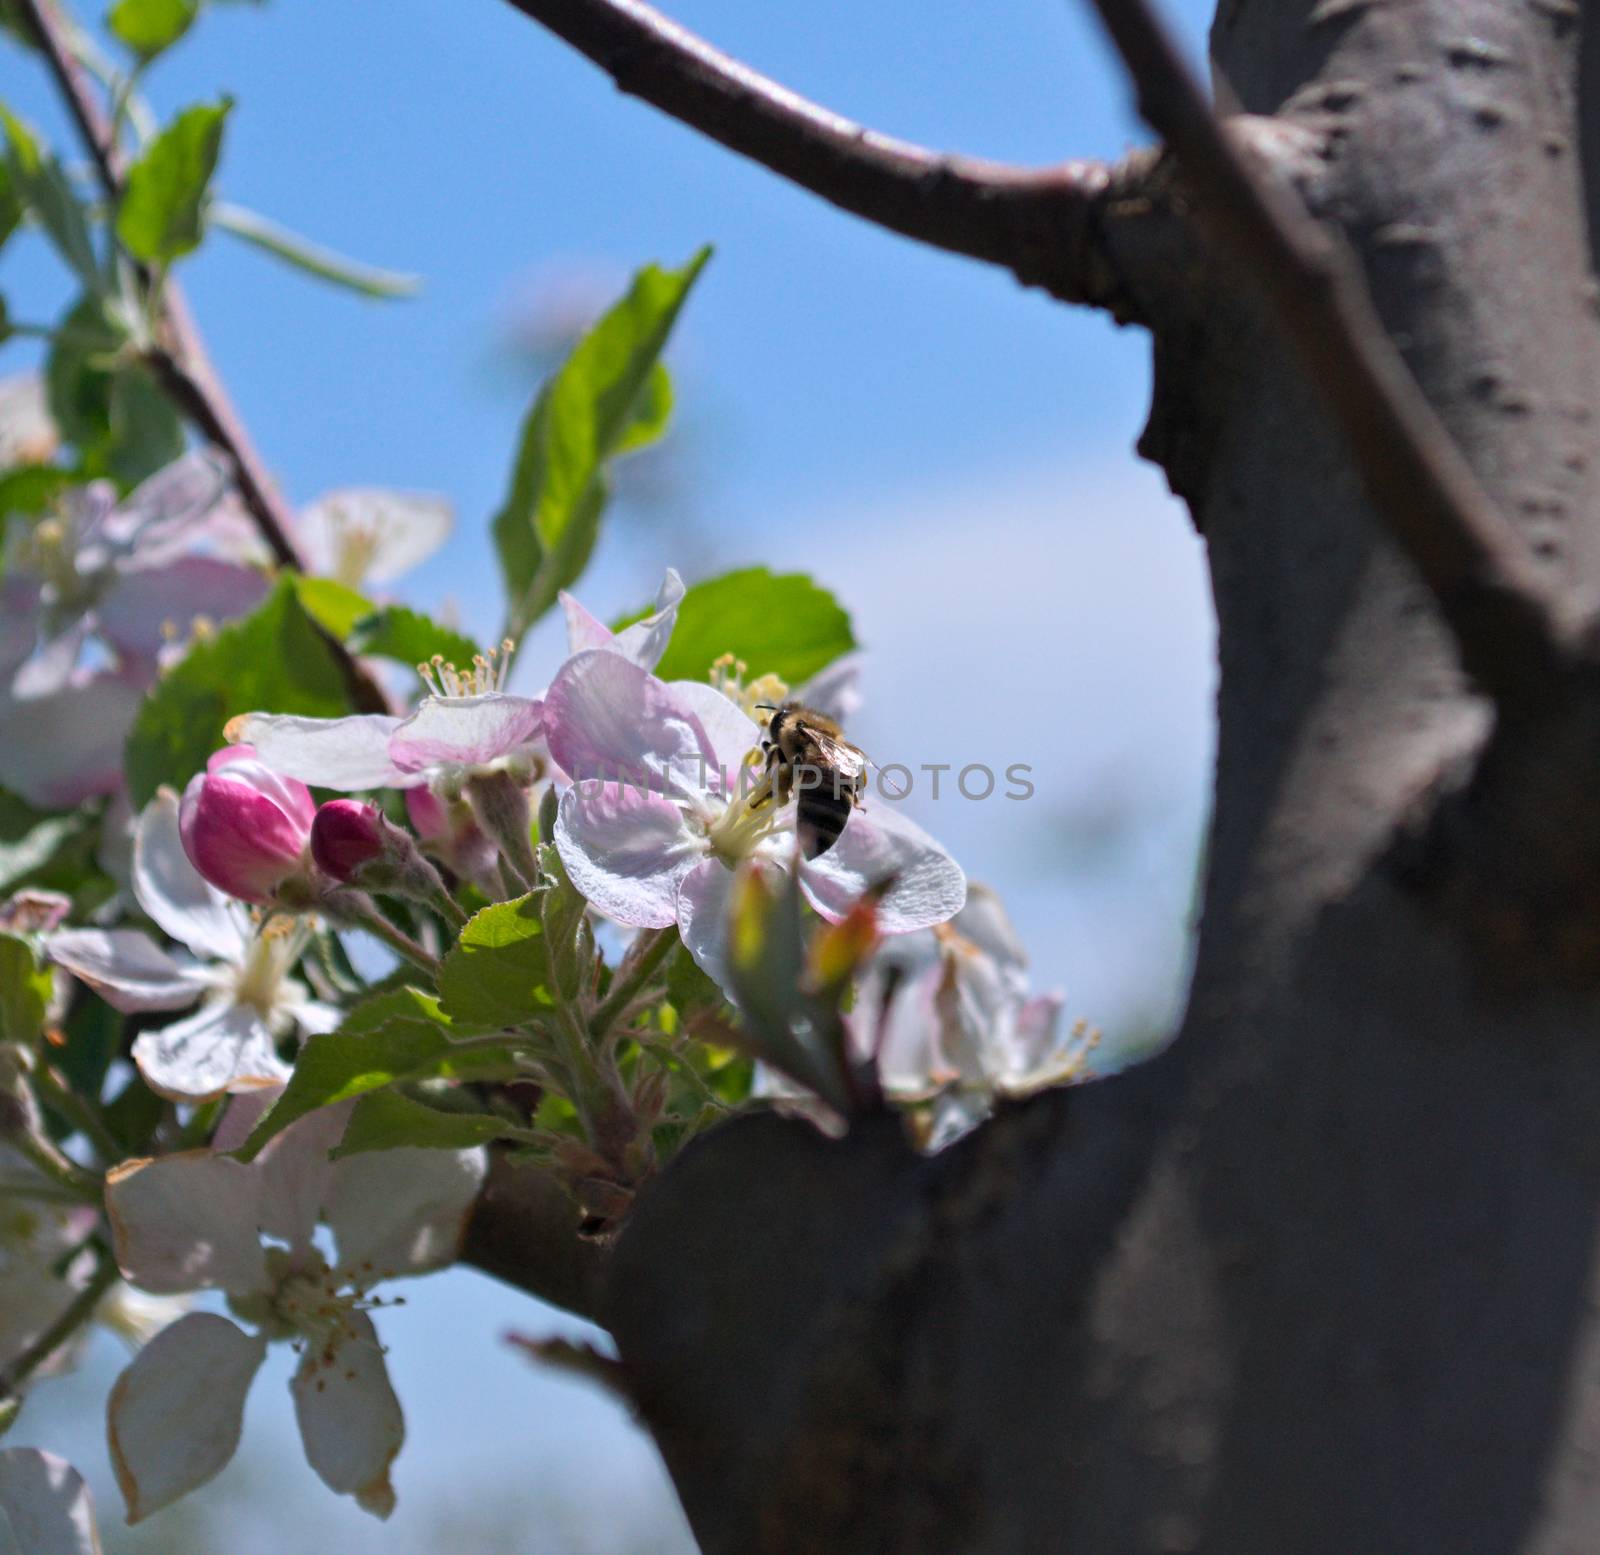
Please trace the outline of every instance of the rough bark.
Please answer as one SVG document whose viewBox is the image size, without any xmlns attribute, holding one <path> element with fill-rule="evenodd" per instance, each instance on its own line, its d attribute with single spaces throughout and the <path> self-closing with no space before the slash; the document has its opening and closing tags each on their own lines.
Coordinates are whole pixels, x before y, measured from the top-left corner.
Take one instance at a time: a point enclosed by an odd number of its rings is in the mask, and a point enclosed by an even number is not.
<svg viewBox="0 0 1600 1555">
<path fill-rule="evenodd" d="M 1600 1336 L 1594 1231 L 1600 1192 L 1600 1014 L 1592 901 L 1563 874 L 1557 839 L 1593 830 L 1585 770 L 1559 769 L 1562 743 L 1493 713 L 1467 683 L 1433 604 L 1382 534 L 1309 390 L 1244 299 L 1212 286 L 1202 306 L 1156 310 L 1157 399 L 1143 445 L 1189 502 L 1208 549 L 1221 637 L 1220 739 L 1205 907 L 1190 1008 L 1169 1051 L 1130 1074 L 1013 1108 L 944 1157 L 918 1160 L 883 1123 L 836 1143 L 776 1117 L 744 1120 L 702 1140 L 648 1193 L 602 1273 L 599 1303 L 706 1552 L 1209 1552 L 1213 1555 L 1588 1555 L 1600 1546 Z M 1380 313 L 1431 402 L 1557 584 L 1593 595 L 1599 582 L 1600 347 L 1580 163 L 1578 8 L 1566 0 L 1226 0 L 1212 36 L 1215 60 L 1245 109 L 1304 131 L 1317 156 L 1298 172 L 1302 193 L 1357 249 Z"/>
</svg>

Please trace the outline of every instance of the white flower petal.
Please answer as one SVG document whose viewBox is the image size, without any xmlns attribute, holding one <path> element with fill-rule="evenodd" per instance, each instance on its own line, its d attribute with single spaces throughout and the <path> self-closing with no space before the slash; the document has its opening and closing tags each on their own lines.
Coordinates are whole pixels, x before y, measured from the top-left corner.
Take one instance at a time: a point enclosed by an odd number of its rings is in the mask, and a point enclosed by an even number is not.
<svg viewBox="0 0 1600 1555">
<path fill-rule="evenodd" d="M 328 1154 L 341 1141 L 354 1101 L 318 1109 L 298 1120 L 266 1144 L 256 1161 L 261 1180 L 260 1225 L 265 1232 L 300 1251 L 309 1247 L 324 1204 L 330 1198 L 335 1167 Z"/>
<path fill-rule="evenodd" d="M 1026 991 L 1026 951 L 1009 918 L 998 894 L 992 888 L 977 882 L 969 882 L 967 898 L 961 910 L 951 921 L 951 927 L 996 962 L 1005 974 L 1008 982 L 1021 997 Z"/>
<path fill-rule="evenodd" d="M 117 1167 L 107 1175 L 106 1204 L 118 1266 L 130 1281 L 153 1294 L 174 1294 L 212 1288 L 243 1294 L 265 1287 L 266 1267 L 258 1233 L 260 1184 L 254 1168 L 209 1151 L 191 1151 L 150 1160 L 134 1160 Z"/>
<path fill-rule="evenodd" d="M 867 888 L 894 879 L 878 906 L 878 924 L 885 933 L 902 933 L 944 922 L 961 909 L 966 898 L 966 879 L 960 867 L 944 849 L 890 803 L 879 800 L 868 809 L 854 809 L 838 841 L 818 858 L 802 863 L 801 878 L 806 895 L 818 912 L 829 919 L 840 919 Z"/>
<path fill-rule="evenodd" d="M 593 780 L 572 785 L 561 798 L 555 832 L 556 848 L 573 883 L 594 908 L 619 923 L 642 927 L 665 927 L 677 921 L 678 882 L 707 854 L 705 839 L 692 833 L 678 804 L 657 794 L 645 794 L 623 782 Z"/>
<path fill-rule="evenodd" d="M 81 1476 L 65 1460 L 33 1448 L 11 1448 L 0 1452 L 0 1555 L 100 1555 L 101 1550 L 89 1492 Z"/>
<path fill-rule="evenodd" d="M 127 1505 L 128 1521 L 134 1524 L 213 1478 L 233 1456 L 241 1436 L 243 1407 L 249 1387 L 266 1353 L 266 1340 L 247 1335 L 225 1318 L 209 1313 L 189 1313 L 151 1340 L 117 1379 L 108 1402 L 108 1438 L 114 1469 Z"/>
<path fill-rule="evenodd" d="M 403 1412 L 389 1380 L 384 1354 L 369 1316 L 357 1311 L 344 1318 L 340 1337 L 325 1347 L 309 1344 L 290 1386 L 308 1463 L 333 1491 L 354 1496 L 363 1509 L 387 1519 L 396 1503 L 388 1471 L 404 1440 Z"/>
<path fill-rule="evenodd" d="M 230 722 L 225 732 L 229 741 L 254 745 L 259 759 L 273 770 L 312 785 L 343 791 L 357 791 L 405 784 L 412 780 L 391 763 L 388 740 L 402 720 L 388 715 L 368 714 L 328 719 L 252 712 Z"/>
<path fill-rule="evenodd" d="M 98 993 L 117 1010 L 124 1012 L 179 1009 L 193 1003 L 205 989 L 209 979 L 196 969 L 180 966 L 144 932 L 132 930 L 62 929 L 45 940 L 47 957 Z"/>
<path fill-rule="evenodd" d="M 192 527 L 204 519 L 225 492 L 228 477 L 219 456 L 209 450 L 195 450 L 173 461 L 143 481 L 115 511 L 107 514 L 98 526 L 100 536 L 120 553 L 135 555 L 143 563 L 155 556 L 174 554 Z"/>
<path fill-rule="evenodd" d="M 722 777 L 713 780 L 720 791 L 737 792 L 739 784 L 739 769 L 748 753 L 760 747 L 762 728 L 738 706 L 721 692 L 705 682 L 677 681 L 670 683 L 675 697 L 695 715 L 706 734 Z"/>
<path fill-rule="evenodd" d="M 277 1057 L 271 1032 L 254 1007 L 217 1001 L 206 1005 L 189 1017 L 162 1028 L 141 1033 L 134 1042 L 132 1056 L 146 1083 L 157 1093 L 171 1100 L 196 1103 L 212 1100 L 231 1091 L 260 1089 L 285 1083 L 290 1067 Z"/>
<path fill-rule="evenodd" d="M 730 924 L 730 900 L 735 878 L 734 872 L 716 858 L 703 860 L 685 875 L 678 888 L 677 919 L 681 940 L 701 969 L 731 996 L 728 951 Z"/>
<path fill-rule="evenodd" d="M 544 729 L 551 753 L 557 764 L 573 778 L 608 778 L 672 774 L 681 782 L 701 791 L 715 778 L 717 751 L 692 711 L 669 686 L 616 652 L 589 649 L 568 659 L 544 696 Z"/>
<path fill-rule="evenodd" d="M 243 959 L 249 935 L 244 910 L 202 878 L 191 863 L 182 845 L 179 824 L 179 798 L 172 790 L 163 788 L 144 809 L 137 824 L 134 843 L 133 888 L 141 906 L 162 929 L 199 956 L 237 964 Z"/>
<path fill-rule="evenodd" d="M 399 1149 L 354 1155 L 335 1163 L 331 1193 L 325 1204 L 326 1217 L 334 1233 L 341 1268 L 350 1279 L 364 1287 L 393 1276 L 419 1274 L 450 1263 L 455 1258 L 487 1166 L 483 1150 Z"/>
<path fill-rule="evenodd" d="M 855 652 L 842 657 L 790 692 L 792 699 L 841 723 L 847 723 L 861 707 L 863 699 L 858 686 L 861 670 L 861 656 Z"/>
<path fill-rule="evenodd" d="M 451 504 L 443 497 L 373 488 L 347 488 L 325 494 L 299 514 L 295 529 L 309 563 L 316 571 L 333 576 L 350 587 L 390 582 L 435 553 L 448 537 L 455 521 Z"/>
<path fill-rule="evenodd" d="M 145 694 L 141 685 L 112 672 L 99 672 L 76 681 L 54 694 L 29 699 L 0 694 L 0 783 L 38 807 L 71 808 L 94 796 L 114 792 L 122 783 L 121 763 L 124 740 Z"/>
</svg>

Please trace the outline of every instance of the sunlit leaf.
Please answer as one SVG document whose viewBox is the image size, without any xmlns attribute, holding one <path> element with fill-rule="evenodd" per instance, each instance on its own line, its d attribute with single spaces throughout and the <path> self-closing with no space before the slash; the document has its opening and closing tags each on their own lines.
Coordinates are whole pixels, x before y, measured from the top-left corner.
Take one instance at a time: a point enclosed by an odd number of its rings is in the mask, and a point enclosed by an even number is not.
<svg viewBox="0 0 1600 1555">
<path fill-rule="evenodd" d="M 372 614 L 372 602 L 355 590 L 333 579 L 296 574 L 293 579 L 293 585 L 300 604 L 315 621 L 340 641 L 348 639 L 358 622 Z"/>
<path fill-rule="evenodd" d="M 436 655 L 459 666 L 469 666 L 479 651 L 477 644 L 461 633 L 439 624 L 423 614 L 404 606 L 393 605 L 369 614 L 355 624 L 350 643 L 353 652 L 386 658 L 411 666 L 430 660 Z"/>
<path fill-rule="evenodd" d="M 464 1149 L 483 1144 L 503 1135 L 508 1129 L 504 1120 L 484 1113 L 448 1111 L 428 1106 L 390 1087 L 364 1095 L 354 1108 L 339 1146 L 331 1154 L 336 1159 L 359 1153 L 398 1148 Z"/>
<path fill-rule="evenodd" d="M 856 646 L 849 615 L 833 596 L 804 573 L 775 574 L 763 566 L 738 570 L 692 586 L 682 601 L 669 645 L 656 671 L 662 679 L 705 679 L 715 659 L 729 653 L 745 663 L 752 675 L 775 674 L 792 686 L 809 678 Z"/>
<path fill-rule="evenodd" d="M 524 424 L 510 491 L 492 526 L 508 598 L 508 632 L 519 637 L 582 572 L 594 544 L 606 498 L 605 472 L 609 459 L 660 434 L 671 397 L 661 384 L 658 359 L 689 291 L 710 255 L 707 248 L 675 272 L 648 265 L 638 273 L 628 293 L 587 332 L 540 392 Z"/>
<path fill-rule="evenodd" d="M 13 197 L 38 220 L 63 258 L 87 288 L 94 290 L 101 286 L 87 219 L 68 177 L 52 153 L 40 143 L 29 127 L 1 105 L 0 118 L 6 133 L 6 163 Z"/>
<path fill-rule="evenodd" d="M 198 16 L 200 0 L 117 0 L 107 13 L 106 24 L 116 37 L 143 60 L 153 59 L 183 36 Z"/>
<path fill-rule="evenodd" d="M 185 110 L 147 146 L 137 161 L 130 167 L 116 223 L 117 234 L 126 249 L 136 257 L 152 264 L 167 264 L 193 251 L 202 240 L 209 185 L 220 153 L 225 122 L 233 103 L 225 97 L 218 105 L 201 105 Z"/>
<path fill-rule="evenodd" d="M 455 1020 L 492 1026 L 520 1024 L 554 1007 L 539 893 L 531 893 L 512 901 L 495 904 L 477 913 L 462 930 L 457 944 L 444 959 L 438 982 L 442 1008 Z"/>
<path fill-rule="evenodd" d="M 34 951 L 25 940 L 11 934 L 0 934 L 0 1040 L 30 1045 L 39 1036 L 52 986 L 50 973 L 39 966 Z"/>
</svg>

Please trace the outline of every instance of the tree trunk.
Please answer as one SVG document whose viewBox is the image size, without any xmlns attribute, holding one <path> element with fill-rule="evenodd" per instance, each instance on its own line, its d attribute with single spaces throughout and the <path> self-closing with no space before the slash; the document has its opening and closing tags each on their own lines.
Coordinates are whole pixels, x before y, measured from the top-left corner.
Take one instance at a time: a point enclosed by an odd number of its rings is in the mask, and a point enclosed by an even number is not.
<svg viewBox="0 0 1600 1555">
<path fill-rule="evenodd" d="M 1211 1552 L 1215 1555 L 1592 1555 L 1600 1546 L 1600 1351 L 1593 1229 L 1600 1195 L 1600 1016 L 1592 918 L 1577 918 L 1525 832 L 1559 833 L 1564 786 L 1528 781 L 1482 795 L 1483 751 L 1516 742 L 1465 682 L 1429 598 L 1384 539 L 1309 392 L 1244 300 L 1215 285 L 1153 310 L 1158 394 L 1144 445 L 1187 499 L 1207 544 L 1220 629 L 1220 741 L 1203 925 L 1189 1010 L 1168 1052 L 1131 1073 L 1012 1108 L 941 1158 L 911 1156 L 891 1123 L 864 1125 L 840 1143 L 773 1116 L 731 1124 L 691 1149 L 643 1201 L 605 1272 L 598 1304 L 708 1552 Z M 1212 36 L 1216 64 L 1247 113 L 1276 118 L 1283 171 L 1357 249 L 1382 315 L 1429 399 L 1554 578 L 1587 591 L 1599 583 L 1600 344 L 1579 152 L 1579 22 L 1572 0 L 1225 0 Z"/>
</svg>

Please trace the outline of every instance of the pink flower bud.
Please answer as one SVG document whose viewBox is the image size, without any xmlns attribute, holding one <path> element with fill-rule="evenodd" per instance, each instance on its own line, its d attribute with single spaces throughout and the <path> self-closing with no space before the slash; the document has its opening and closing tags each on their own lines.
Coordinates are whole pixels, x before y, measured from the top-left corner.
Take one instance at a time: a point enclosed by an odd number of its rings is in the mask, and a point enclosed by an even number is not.
<svg viewBox="0 0 1600 1555">
<path fill-rule="evenodd" d="M 184 851 L 199 874 L 218 889 L 248 902 L 267 903 L 281 884 L 302 868 L 316 806 L 306 785 L 270 770 L 257 759 L 252 746 L 229 746 L 212 754 L 205 772 L 196 775 L 187 786 L 180 805 L 179 826 Z"/>
<path fill-rule="evenodd" d="M 349 883 L 363 866 L 383 857 L 390 850 L 385 833 L 394 829 L 374 804 L 343 798 L 325 803 L 318 809 L 311 830 L 312 855 L 321 871 L 343 883 Z"/>
<path fill-rule="evenodd" d="M 443 841 L 451 836 L 451 824 L 444 805 L 428 786 L 421 785 L 404 789 L 403 796 L 408 816 L 419 837 L 426 842 Z"/>
</svg>

